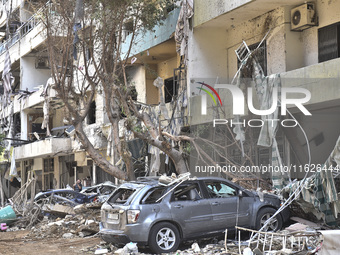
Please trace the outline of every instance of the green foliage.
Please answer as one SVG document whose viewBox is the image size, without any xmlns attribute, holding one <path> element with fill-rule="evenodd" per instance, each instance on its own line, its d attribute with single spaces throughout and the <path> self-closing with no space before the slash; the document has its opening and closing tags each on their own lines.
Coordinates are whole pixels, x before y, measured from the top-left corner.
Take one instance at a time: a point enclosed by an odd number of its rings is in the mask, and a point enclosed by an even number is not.
<svg viewBox="0 0 340 255">
<path fill-rule="evenodd" d="M 182 150 L 184 154 L 189 156 L 191 152 L 192 148 L 192 146 L 190 142 L 183 142 L 183 146 Z"/>
<path fill-rule="evenodd" d="M 0 134 L 0 153 L 1 155 L 4 149 L 5 149 L 4 145 L 3 141 L 4 143 L 5 134 Z"/>
</svg>

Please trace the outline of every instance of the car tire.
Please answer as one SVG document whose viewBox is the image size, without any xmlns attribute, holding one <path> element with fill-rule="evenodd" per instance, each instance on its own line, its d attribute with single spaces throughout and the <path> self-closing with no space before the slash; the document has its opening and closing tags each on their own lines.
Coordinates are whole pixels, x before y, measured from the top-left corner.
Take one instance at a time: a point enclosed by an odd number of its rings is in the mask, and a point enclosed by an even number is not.
<svg viewBox="0 0 340 255">
<path fill-rule="evenodd" d="M 256 229 L 259 230 L 261 229 L 267 219 L 269 219 L 276 211 L 275 209 L 268 207 L 267 207 L 260 210 L 257 216 L 256 223 Z M 282 219 L 280 215 L 279 214 L 272 220 L 271 224 L 270 222 L 264 230 L 262 231 L 275 232 L 281 229 L 282 227 Z"/>
<path fill-rule="evenodd" d="M 162 253 L 167 253 L 176 251 L 180 243 L 180 235 L 179 231 L 176 226 L 170 223 L 166 222 L 162 222 L 157 224 L 153 226 L 150 232 L 148 243 L 150 248 L 153 252 L 157 254 Z"/>
</svg>

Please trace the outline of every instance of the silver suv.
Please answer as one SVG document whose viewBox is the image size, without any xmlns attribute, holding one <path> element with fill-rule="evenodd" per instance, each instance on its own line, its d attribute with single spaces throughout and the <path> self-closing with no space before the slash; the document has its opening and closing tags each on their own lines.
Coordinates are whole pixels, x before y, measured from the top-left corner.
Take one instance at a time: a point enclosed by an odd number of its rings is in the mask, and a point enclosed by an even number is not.
<svg viewBox="0 0 340 255">
<path fill-rule="evenodd" d="M 100 233 L 103 240 L 118 245 L 123 245 L 129 242 L 136 242 L 142 245 L 148 245 L 154 253 L 159 253 L 176 251 L 181 241 L 220 234 L 224 232 L 226 228 L 233 229 L 237 226 L 259 229 L 266 220 L 275 213 L 280 206 L 281 200 L 273 195 L 265 195 L 260 199 L 257 193 L 247 190 L 223 178 L 205 177 L 170 185 L 163 185 L 156 181 L 139 181 L 122 184 L 101 207 L 101 216 Z M 289 213 L 284 209 L 267 227 L 266 231 L 275 231 L 281 228 L 284 221 L 288 219 Z"/>
</svg>

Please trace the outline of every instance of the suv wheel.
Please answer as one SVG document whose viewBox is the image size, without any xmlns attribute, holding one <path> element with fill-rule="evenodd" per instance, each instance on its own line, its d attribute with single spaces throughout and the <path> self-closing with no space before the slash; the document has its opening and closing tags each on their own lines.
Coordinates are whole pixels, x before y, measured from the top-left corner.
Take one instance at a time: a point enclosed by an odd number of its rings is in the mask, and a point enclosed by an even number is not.
<svg viewBox="0 0 340 255">
<path fill-rule="evenodd" d="M 259 211 L 256 222 L 257 226 L 256 227 L 258 230 L 262 228 L 267 220 L 271 217 L 273 216 L 276 211 L 275 209 L 267 207 L 268 208 L 264 208 Z M 270 223 L 262 230 L 264 231 L 275 232 L 281 229 L 282 227 L 282 220 L 280 215 L 276 215 L 276 217 L 272 219 Z"/>
<path fill-rule="evenodd" d="M 157 224 L 152 228 L 150 232 L 149 245 L 153 252 L 157 253 L 164 253 L 176 251 L 179 245 L 180 241 L 180 235 L 178 230 L 173 224 L 165 222 L 164 222 Z"/>
</svg>

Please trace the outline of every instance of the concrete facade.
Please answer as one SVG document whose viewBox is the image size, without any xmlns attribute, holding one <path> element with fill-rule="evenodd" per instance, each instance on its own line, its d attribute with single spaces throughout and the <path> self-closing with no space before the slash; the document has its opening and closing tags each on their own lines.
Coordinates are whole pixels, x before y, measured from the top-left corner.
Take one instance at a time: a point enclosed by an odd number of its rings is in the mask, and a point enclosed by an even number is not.
<svg viewBox="0 0 340 255">
<path fill-rule="evenodd" d="M 339 57 L 320 63 L 318 59 L 318 33 L 319 29 L 340 21 L 338 10 L 340 6 L 340 1 L 314 1 L 318 20 L 317 24 L 302 31 L 291 31 L 291 9 L 303 4 L 303 1 L 270 1 L 266 0 L 248 1 L 205 1 L 197 0 L 195 4 L 195 12 L 189 39 L 189 52 L 187 72 L 188 94 L 191 100 L 190 119 L 193 126 L 203 123 L 211 123 L 216 116 L 213 102 L 208 98 L 208 107 L 206 115 L 202 115 L 200 107 L 194 107 L 201 105 L 201 96 L 192 97 L 192 93 L 196 93 L 197 81 L 204 81 L 212 85 L 216 83 L 230 83 L 238 69 L 238 61 L 235 52 L 244 39 L 248 46 L 258 43 L 268 34 L 265 39 L 266 51 L 266 69 L 267 75 L 280 74 L 283 87 L 305 88 L 311 92 L 311 99 L 304 105 L 312 113 L 312 117 L 304 116 L 294 105 L 288 105 L 289 109 L 300 122 L 309 140 L 322 133 L 322 143 L 310 143 L 311 151 L 311 162 L 317 164 L 323 164 L 331 152 L 340 133 L 336 127 L 339 123 L 337 118 L 333 117 L 340 107 Z M 284 163 L 291 162 L 304 164 L 308 162 L 308 158 L 305 139 L 300 130 L 292 130 L 287 136 L 282 148 L 286 148 L 284 153 Z M 227 118 L 233 118 L 231 95 L 229 91 L 219 89 L 218 93 L 224 98 L 223 109 L 226 114 Z M 303 174 L 296 173 L 293 177 L 301 178 Z M 249 118 L 247 111 L 243 118 Z"/>
<path fill-rule="evenodd" d="M 49 94 L 50 101 L 49 123 L 52 136 L 46 137 L 46 130 L 40 130 L 44 115 L 43 111 L 44 99 L 41 95 L 47 83 L 51 76 L 51 72 L 48 66 L 48 60 L 46 66 L 40 66 L 38 62 L 47 58 L 45 43 L 46 38 L 43 26 L 33 18 L 36 13 L 32 12 L 31 6 L 23 0 L 7 1 L 7 6 L 12 2 L 13 12 L 17 12 L 21 25 L 10 39 L 0 44 L 0 73 L 4 70 L 5 50 L 5 44 L 9 47 L 10 58 L 12 63 L 11 70 L 15 79 L 17 95 L 13 96 L 14 114 L 17 118 L 15 136 L 19 142 L 15 142 L 14 151 L 19 177 L 25 182 L 28 171 L 33 171 L 38 179 L 37 190 L 43 190 L 57 188 L 64 188 L 68 185 L 72 186 L 78 178 L 83 179 L 90 176 L 92 184 L 108 180 L 115 181 L 113 177 L 108 176 L 102 169 L 95 165 L 72 134 L 68 135 L 65 131 L 68 125 L 64 120 L 65 110 L 56 92 L 52 87 Z M 137 62 L 129 67 L 129 78 L 136 87 L 139 102 L 154 105 L 159 104 L 159 91 L 152 83 L 159 75 L 164 79 L 173 78 L 173 69 L 177 67 L 178 62 L 173 35 L 180 9 L 175 9 L 165 21 L 164 25 L 155 27 L 155 32 L 149 32 L 138 37 L 139 42 L 133 49 L 133 54 L 138 58 Z M 108 131 L 110 127 L 105 108 L 103 95 L 99 90 L 95 97 L 95 123 L 87 124 L 84 129 L 91 142 L 104 158 L 111 160 L 106 154 Z M 0 107 L 0 111 L 5 119 L 12 115 L 9 107 L 4 108 Z M 5 28 L 7 18 L 4 11 L 0 19 L 0 26 Z M 126 135 L 122 128 L 120 135 Z"/>
</svg>

